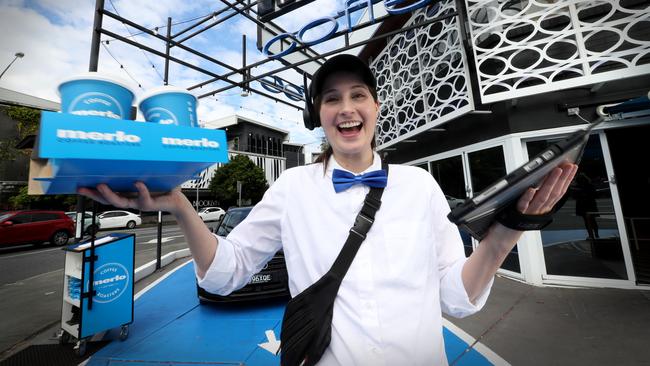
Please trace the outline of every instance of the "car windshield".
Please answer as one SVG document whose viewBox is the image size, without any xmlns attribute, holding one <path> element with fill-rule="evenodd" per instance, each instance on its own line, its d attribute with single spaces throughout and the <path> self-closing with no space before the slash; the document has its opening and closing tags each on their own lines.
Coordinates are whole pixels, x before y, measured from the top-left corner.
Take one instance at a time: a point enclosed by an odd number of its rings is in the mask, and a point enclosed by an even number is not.
<svg viewBox="0 0 650 366">
<path fill-rule="evenodd" d="M 0 221 L 4 221 L 7 218 L 11 216 L 11 214 L 0 214 Z"/>
<path fill-rule="evenodd" d="M 249 213 L 251 209 L 239 209 L 227 212 L 219 227 L 217 231 L 217 235 L 223 236 L 227 236 L 238 224 L 246 218 Z"/>
</svg>

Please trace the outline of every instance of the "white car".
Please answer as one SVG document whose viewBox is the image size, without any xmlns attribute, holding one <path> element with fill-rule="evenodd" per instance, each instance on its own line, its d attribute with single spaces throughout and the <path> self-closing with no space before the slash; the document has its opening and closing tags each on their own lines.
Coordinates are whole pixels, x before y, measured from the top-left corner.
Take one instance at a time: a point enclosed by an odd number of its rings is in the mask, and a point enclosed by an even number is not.
<svg viewBox="0 0 650 366">
<path fill-rule="evenodd" d="M 121 228 L 125 227 L 129 229 L 132 229 L 136 227 L 136 225 L 141 225 L 142 221 L 139 215 L 127 211 L 117 210 L 112 211 L 108 211 L 104 212 L 97 216 L 99 220 L 101 229 L 114 228 Z"/>
<path fill-rule="evenodd" d="M 198 214 L 204 222 L 211 221 L 219 221 L 224 216 L 225 212 L 224 210 L 218 207 L 206 207 L 201 209 L 198 213 Z"/>
</svg>

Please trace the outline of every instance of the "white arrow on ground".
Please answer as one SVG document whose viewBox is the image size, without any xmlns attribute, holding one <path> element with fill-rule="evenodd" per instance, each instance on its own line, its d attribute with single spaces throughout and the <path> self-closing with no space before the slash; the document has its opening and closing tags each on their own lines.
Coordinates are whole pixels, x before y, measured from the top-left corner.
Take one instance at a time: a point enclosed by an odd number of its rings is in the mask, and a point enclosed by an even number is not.
<svg viewBox="0 0 650 366">
<path fill-rule="evenodd" d="M 161 243 L 165 243 L 166 242 L 171 241 L 175 238 L 184 236 L 182 235 L 176 235 L 178 236 L 162 237 L 161 239 Z M 151 240 L 145 243 L 149 244 L 156 243 L 157 243 L 157 238 Z"/>
<path fill-rule="evenodd" d="M 262 343 L 257 345 L 275 355 L 277 355 L 278 352 L 280 348 L 281 342 L 277 340 L 273 330 L 266 330 L 265 332 L 268 342 Z"/>
</svg>

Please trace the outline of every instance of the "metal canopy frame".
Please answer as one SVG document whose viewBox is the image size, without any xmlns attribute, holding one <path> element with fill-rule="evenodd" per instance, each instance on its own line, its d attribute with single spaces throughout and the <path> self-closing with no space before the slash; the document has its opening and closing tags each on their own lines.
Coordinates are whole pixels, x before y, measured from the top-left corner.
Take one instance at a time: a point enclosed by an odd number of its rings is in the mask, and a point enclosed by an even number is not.
<svg viewBox="0 0 650 366">
<path fill-rule="evenodd" d="M 254 1 L 248 0 L 220 0 L 225 6 L 172 35 L 172 17 L 167 18 L 167 35 L 162 35 L 139 24 L 123 17 L 104 8 L 105 0 L 96 0 L 95 13 L 89 67 L 89 71 L 97 71 L 101 38 L 102 34 L 163 58 L 165 62 L 164 84 L 167 85 L 169 80 L 169 63 L 173 62 L 206 75 L 209 79 L 186 88 L 191 90 L 205 86 L 218 81 L 224 81 L 229 85 L 209 91 L 198 96 L 199 99 L 209 97 L 237 87 L 242 88 L 242 92 L 250 92 L 258 94 L 280 103 L 302 110 L 302 106 L 277 97 L 267 92 L 251 87 L 251 81 L 260 81 L 265 78 L 292 68 L 301 74 L 306 73 L 297 67 L 310 62 L 322 63 L 328 56 L 362 46 L 366 44 L 452 17 L 457 16 L 457 12 L 447 14 L 424 22 L 377 35 L 362 41 L 350 44 L 348 29 L 341 30 L 332 35 L 328 40 L 345 37 L 345 46 L 322 54 L 294 39 L 297 45 L 292 53 L 301 53 L 306 57 L 299 62 L 288 63 L 281 58 L 270 57 L 252 64 L 246 64 L 246 37 L 242 34 L 242 66 L 236 67 L 225 63 L 183 44 L 186 41 L 220 24 L 236 15 L 240 15 L 251 21 L 258 27 L 276 36 L 280 33 L 274 30 L 286 31 L 271 21 L 265 23 L 257 19 L 257 13 L 254 8 L 261 0 Z M 160 40 L 166 44 L 164 53 L 102 27 L 104 15 Z M 201 67 L 189 63 L 169 54 L 172 48 L 182 49 L 228 71 L 221 75 Z M 281 61 L 285 66 L 254 76 L 251 70 L 273 61 Z M 352 30 L 359 30 L 382 22 L 394 15 L 388 14 L 356 26 Z M 345 15 L 342 11 L 333 17 L 337 19 Z M 200 29 L 194 30 L 205 23 L 209 23 Z M 283 44 L 289 44 L 288 40 L 282 40 Z M 431 6 L 439 1 L 432 0 Z"/>
</svg>

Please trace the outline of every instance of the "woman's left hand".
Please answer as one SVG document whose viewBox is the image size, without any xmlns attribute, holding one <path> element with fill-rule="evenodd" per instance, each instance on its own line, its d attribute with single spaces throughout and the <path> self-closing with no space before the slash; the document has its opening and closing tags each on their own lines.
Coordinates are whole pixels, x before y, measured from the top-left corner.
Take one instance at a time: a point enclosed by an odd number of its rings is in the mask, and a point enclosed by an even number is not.
<svg viewBox="0 0 650 366">
<path fill-rule="evenodd" d="M 578 169 L 578 165 L 566 163 L 560 166 L 551 171 L 545 178 L 542 184 L 537 188 L 530 188 L 520 197 L 516 207 L 519 212 L 528 215 L 542 215 L 550 212 L 565 194 Z"/>
<path fill-rule="evenodd" d="M 529 215 L 541 215 L 549 213 L 565 194 L 578 169 L 576 164 L 567 163 L 560 166 L 551 171 L 544 179 L 541 185 L 536 188 L 529 188 L 519 199 L 516 206 L 517 210 L 521 213 Z M 510 252 L 521 236 L 523 232 L 507 228 L 496 221 L 492 226 L 488 234 L 483 241 L 492 242 L 493 248 L 500 248 L 499 251 L 506 253 Z"/>
</svg>

